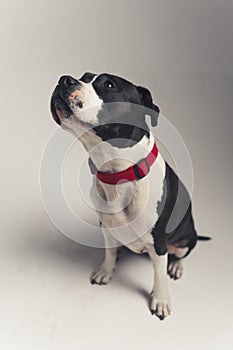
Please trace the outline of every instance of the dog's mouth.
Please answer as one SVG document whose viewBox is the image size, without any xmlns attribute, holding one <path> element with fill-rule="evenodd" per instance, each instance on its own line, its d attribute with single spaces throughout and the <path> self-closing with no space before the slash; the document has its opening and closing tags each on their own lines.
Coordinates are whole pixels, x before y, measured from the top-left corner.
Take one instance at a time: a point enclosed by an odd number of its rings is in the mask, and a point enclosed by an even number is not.
<svg viewBox="0 0 233 350">
<path fill-rule="evenodd" d="M 51 102 L 51 109 L 52 115 L 55 121 L 60 125 L 64 120 L 68 118 L 72 115 L 78 116 L 79 112 L 83 107 L 83 102 L 82 83 L 78 80 L 69 75 L 61 76 L 55 89 L 52 95 Z"/>
<path fill-rule="evenodd" d="M 60 124 L 66 119 L 70 117 L 73 113 L 66 98 L 62 95 L 60 86 L 58 85 L 57 85 L 52 95 L 51 100 L 51 112 L 54 120 L 59 124 Z"/>
</svg>

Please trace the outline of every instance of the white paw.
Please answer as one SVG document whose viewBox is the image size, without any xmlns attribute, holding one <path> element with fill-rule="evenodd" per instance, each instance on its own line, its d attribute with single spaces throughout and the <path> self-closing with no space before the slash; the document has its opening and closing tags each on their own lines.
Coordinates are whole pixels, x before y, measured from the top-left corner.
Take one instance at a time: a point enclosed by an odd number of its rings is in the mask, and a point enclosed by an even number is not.
<svg viewBox="0 0 233 350">
<path fill-rule="evenodd" d="M 165 299 L 161 298 L 157 298 L 157 297 L 152 295 L 152 299 L 150 309 L 153 316 L 155 314 L 160 320 L 164 320 L 166 317 L 170 315 L 171 311 L 171 307 L 170 302 L 169 302 Z"/>
<path fill-rule="evenodd" d="M 180 260 L 176 260 L 169 263 L 167 271 L 169 276 L 173 279 L 176 280 L 181 278 L 183 274 L 183 268 L 182 264 Z"/>
<path fill-rule="evenodd" d="M 102 266 L 95 272 L 93 274 L 91 278 L 91 284 L 95 284 L 102 285 L 108 284 L 108 283 L 111 279 L 113 274 L 113 270 L 111 269 L 107 269 Z"/>
</svg>

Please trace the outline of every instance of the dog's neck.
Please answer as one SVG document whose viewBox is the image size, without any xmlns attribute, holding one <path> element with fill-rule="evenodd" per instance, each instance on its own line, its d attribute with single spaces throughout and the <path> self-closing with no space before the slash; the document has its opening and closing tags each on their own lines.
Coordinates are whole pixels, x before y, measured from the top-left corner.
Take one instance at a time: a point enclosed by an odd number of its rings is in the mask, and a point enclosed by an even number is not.
<svg viewBox="0 0 233 350">
<path fill-rule="evenodd" d="M 149 138 L 146 135 L 142 137 L 140 141 L 132 146 L 123 148 L 114 147 L 110 142 L 104 141 L 90 129 L 89 129 L 75 118 L 68 118 L 62 123 L 62 127 L 66 130 L 73 134 L 83 145 L 98 170 L 112 173 L 124 170 L 130 166 L 137 163 L 141 159 L 147 156 L 153 147 L 154 143 L 154 138 L 152 133 L 150 133 Z"/>
</svg>

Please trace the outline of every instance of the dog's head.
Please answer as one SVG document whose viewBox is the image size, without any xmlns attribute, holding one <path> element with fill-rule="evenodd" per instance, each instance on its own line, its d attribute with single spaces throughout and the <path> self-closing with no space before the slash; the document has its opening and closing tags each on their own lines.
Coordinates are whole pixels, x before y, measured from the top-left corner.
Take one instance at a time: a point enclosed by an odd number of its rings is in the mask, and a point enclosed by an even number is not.
<svg viewBox="0 0 233 350">
<path fill-rule="evenodd" d="M 71 118 L 77 121 L 83 127 L 92 128 L 93 132 L 100 136 L 103 140 L 107 140 L 117 138 L 134 138 L 134 130 L 136 125 L 137 130 L 141 128 L 141 137 L 148 132 L 148 127 L 145 121 L 145 116 L 150 114 L 152 126 L 156 126 L 159 112 L 159 108 L 153 103 L 151 94 L 149 90 L 141 86 L 137 86 L 126 80 L 117 76 L 104 73 L 99 75 L 91 73 L 86 73 L 79 79 L 66 75 L 61 77 L 53 93 L 51 100 L 51 110 L 54 120 L 59 124 L 63 124 L 67 119 Z"/>
</svg>

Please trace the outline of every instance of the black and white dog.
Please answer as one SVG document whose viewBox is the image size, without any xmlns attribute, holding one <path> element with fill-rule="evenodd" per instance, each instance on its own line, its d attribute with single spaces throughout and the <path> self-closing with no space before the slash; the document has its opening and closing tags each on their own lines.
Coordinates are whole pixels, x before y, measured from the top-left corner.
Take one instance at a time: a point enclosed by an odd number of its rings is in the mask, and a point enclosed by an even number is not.
<svg viewBox="0 0 233 350">
<path fill-rule="evenodd" d="M 154 283 L 150 308 L 152 313 L 157 315 L 162 320 L 171 313 L 171 306 L 167 283 L 167 272 L 172 279 L 179 279 L 182 275 L 183 270 L 181 259 L 188 255 L 195 245 L 198 239 L 194 225 L 189 197 L 185 187 L 171 168 L 163 159 L 156 146 L 155 140 L 146 122 L 146 115 L 150 115 L 153 127 L 157 124 L 159 108 L 153 103 L 151 93 L 145 88 L 137 86 L 124 79 L 114 75 L 85 73 L 79 80 L 67 75 L 61 77 L 53 93 L 51 101 L 51 110 L 53 118 L 64 129 L 70 132 L 78 138 L 89 153 L 90 167 L 93 174 L 93 186 L 91 190 L 91 197 L 97 212 L 105 241 L 105 258 L 102 264 L 91 277 L 91 282 L 99 285 L 108 283 L 112 277 L 116 265 L 117 255 L 117 248 L 120 244 L 139 254 L 148 253 L 154 268 Z M 179 190 L 184 194 L 180 198 L 188 198 L 189 202 L 183 216 L 177 212 L 177 223 L 170 232 L 166 233 L 166 227 L 175 205 Z"/>
</svg>

